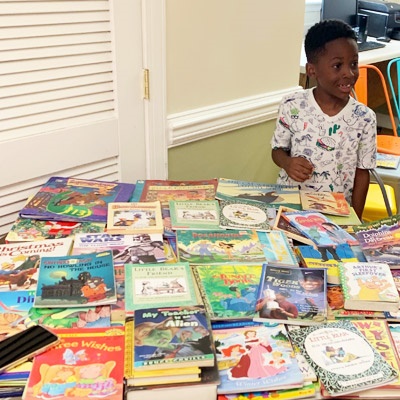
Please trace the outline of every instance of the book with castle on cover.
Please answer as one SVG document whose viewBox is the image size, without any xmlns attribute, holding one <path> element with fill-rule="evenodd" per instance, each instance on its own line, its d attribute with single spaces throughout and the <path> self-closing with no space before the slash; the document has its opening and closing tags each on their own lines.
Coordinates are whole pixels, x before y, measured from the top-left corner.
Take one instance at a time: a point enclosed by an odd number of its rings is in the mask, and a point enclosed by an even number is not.
<svg viewBox="0 0 400 400">
<path fill-rule="evenodd" d="M 24 400 L 29 400 L 61 398 L 69 400 L 76 399 L 87 399 L 100 398 L 110 400 L 121 400 L 123 395 L 124 361 L 124 327 L 115 326 L 109 328 L 53 329 L 61 341 L 58 345 L 34 358 L 31 372 L 24 395 Z"/>
<path fill-rule="evenodd" d="M 83 179 L 68 177 L 51 177 L 27 203 L 20 212 L 20 216 L 24 218 L 40 219 L 45 220 L 81 221 L 106 222 L 107 218 L 108 203 L 113 202 L 121 202 L 128 201 L 133 193 L 135 184 L 102 181 L 98 180 Z"/>
<path fill-rule="evenodd" d="M 303 210 L 307 210 L 319 212 L 327 214 L 339 215 L 346 216 L 350 215 L 350 207 L 344 195 L 344 193 L 340 192 L 320 192 L 304 190 L 300 190 L 300 195 L 302 207 Z"/>
</svg>

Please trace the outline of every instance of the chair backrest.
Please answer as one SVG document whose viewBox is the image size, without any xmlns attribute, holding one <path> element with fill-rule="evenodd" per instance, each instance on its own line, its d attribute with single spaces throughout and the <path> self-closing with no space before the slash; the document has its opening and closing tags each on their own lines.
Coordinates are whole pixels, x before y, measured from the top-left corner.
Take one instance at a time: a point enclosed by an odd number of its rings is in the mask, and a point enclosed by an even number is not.
<svg viewBox="0 0 400 400">
<path fill-rule="evenodd" d="M 400 133 L 400 57 L 390 60 L 387 66 L 387 80 L 388 84 L 391 94 L 395 112 L 399 123 L 398 126 L 397 132 Z"/>
</svg>

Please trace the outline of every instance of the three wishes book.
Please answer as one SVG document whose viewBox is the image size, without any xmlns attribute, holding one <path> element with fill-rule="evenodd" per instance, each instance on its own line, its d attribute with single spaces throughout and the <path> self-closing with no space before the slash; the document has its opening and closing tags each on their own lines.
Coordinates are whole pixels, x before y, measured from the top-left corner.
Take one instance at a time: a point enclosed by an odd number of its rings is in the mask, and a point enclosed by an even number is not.
<svg viewBox="0 0 400 400">
<path fill-rule="evenodd" d="M 82 221 L 89 221 L 105 223 L 107 219 L 108 202 L 124 202 L 129 200 L 135 188 L 134 184 L 83 179 L 68 177 L 51 177 L 27 203 L 20 212 L 20 216 L 24 218 L 40 219 L 45 220 Z"/>
<path fill-rule="evenodd" d="M 217 354 L 217 359 L 221 382 L 217 389 L 218 394 L 222 394 L 277 390 L 298 387 L 302 387 L 304 383 L 303 375 L 299 367 L 292 347 L 283 324 L 260 324 L 249 321 L 244 323 L 220 324 L 213 325 L 213 333 Z"/>
<path fill-rule="evenodd" d="M 384 263 L 362 262 L 347 262 L 339 264 L 340 278 L 345 301 L 344 306 L 345 309 L 355 310 L 386 311 L 397 312 L 399 309 L 399 293 L 395 284 L 389 265 Z"/>
<path fill-rule="evenodd" d="M 108 211 L 106 232 L 110 234 L 120 234 L 157 233 L 162 234 L 164 229 L 161 210 L 161 206 L 159 200 L 154 202 L 113 202 L 108 204 Z"/>
<path fill-rule="evenodd" d="M 151 264 L 141 265 L 127 263 L 125 266 L 125 305 L 126 311 L 134 311 L 138 309 L 153 308 L 162 304 L 168 306 L 177 306 L 196 305 L 198 301 L 196 294 L 194 283 L 190 267 L 188 263 Z"/>
<path fill-rule="evenodd" d="M 111 400 L 121 400 L 123 395 L 124 361 L 124 327 L 110 327 L 112 328 L 70 329 L 57 329 L 53 330 L 61 340 L 60 344 L 34 358 L 33 365 L 24 396 L 24 400 L 50 399 L 54 398 L 75 399 L 86 399 L 101 398 Z"/>
<path fill-rule="evenodd" d="M 260 283 L 256 308 L 258 315 L 255 320 L 260 321 L 279 322 L 283 323 L 301 325 L 320 324 L 326 321 L 327 317 L 327 286 L 326 269 L 290 267 L 275 267 L 264 263 Z"/>
<path fill-rule="evenodd" d="M 307 360 L 313 368 L 320 380 L 325 392 L 331 396 L 340 396 L 384 385 L 395 380 L 398 375 L 396 371 L 379 353 L 352 322 L 343 320 L 305 327 L 289 331 L 289 336 L 293 344 L 298 346 Z"/>
<path fill-rule="evenodd" d="M 180 262 L 188 262 L 191 264 L 211 264 L 240 262 L 258 264 L 266 261 L 265 255 L 255 230 L 241 230 L 232 229 L 228 230 L 176 230 L 177 251 L 177 255 Z"/>
<path fill-rule="evenodd" d="M 210 322 L 202 305 L 182 307 L 164 307 L 140 309 L 135 311 L 134 324 L 134 370 L 156 370 L 177 367 L 183 368 L 195 366 L 202 367 L 209 367 L 215 365 L 215 353 Z"/>
<path fill-rule="evenodd" d="M 247 319 L 252 318 L 255 314 L 257 295 L 262 269 L 261 265 L 245 265 L 241 263 L 235 264 L 209 265 L 201 265 L 193 266 L 193 274 L 195 278 L 208 314 L 211 320 Z"/>
<path fill-rule="evenodd" d="M 55 257 L 42 257 L 40 262 L 37 285 L 34 303 L 34 307 L 78 307 L 116 303 L 117 299 L 116 293 L 115 274 L 111 251 L 106 251 L 99 253 L 94 253 L 79 255 L 74 255 Z"/>
<path fill-rule="evenodd" d="M 303 190 L 300 190 L 300 195 L 302 207 L 303 210 L 307 210 L 319 212 L 327 214 L 346 216 L 350 215 L 350 207 L 344 195 L 344 193 L 340 192 L 319 192 Z"/>
</svg>

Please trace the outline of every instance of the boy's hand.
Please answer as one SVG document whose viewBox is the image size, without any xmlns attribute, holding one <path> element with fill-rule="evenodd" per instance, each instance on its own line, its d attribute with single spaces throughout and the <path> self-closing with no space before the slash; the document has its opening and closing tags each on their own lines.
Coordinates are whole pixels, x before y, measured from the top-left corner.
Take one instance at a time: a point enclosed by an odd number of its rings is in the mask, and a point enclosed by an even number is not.
<svg viewBox="0 0 400 400">
<path fill-rule="evenodd" d="M 306 158 L 302 157 L 292 157 L 287 160 L 287 163 L 284 168 L 289 177 L 294 180 L 298 182 L 303 182 L 310 178 L 312 174 L 313 170 L 313 165 Z"/>
</svg>

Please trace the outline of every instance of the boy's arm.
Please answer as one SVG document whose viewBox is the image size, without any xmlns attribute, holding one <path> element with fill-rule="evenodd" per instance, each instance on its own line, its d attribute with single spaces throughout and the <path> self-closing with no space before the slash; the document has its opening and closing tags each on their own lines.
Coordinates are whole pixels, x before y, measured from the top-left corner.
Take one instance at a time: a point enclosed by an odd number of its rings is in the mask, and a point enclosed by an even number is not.
<svg viewBox="0 0 400 400">
<path fill-rule="evenodd" d="M 306 158 L 302 157 L 290 157 L 289 152 L 281 148 L 276 148 L 278 149 L 273 149 L 271 155 L 273 160 L 276 165 L 284 169 L 290 178 L 298 182 L 303 182 L 311 177 L 313 169 L 312 165 Z"/>
<path fill-rule="evenodd" d="M 352 196 L 352 205 L 357 215 L 361 219 L 364 208 L 370 181 L 370 175 L 369 170 L 365 169 L 356 168 L 355 178 L 354 180 Z"/>
</svg>

